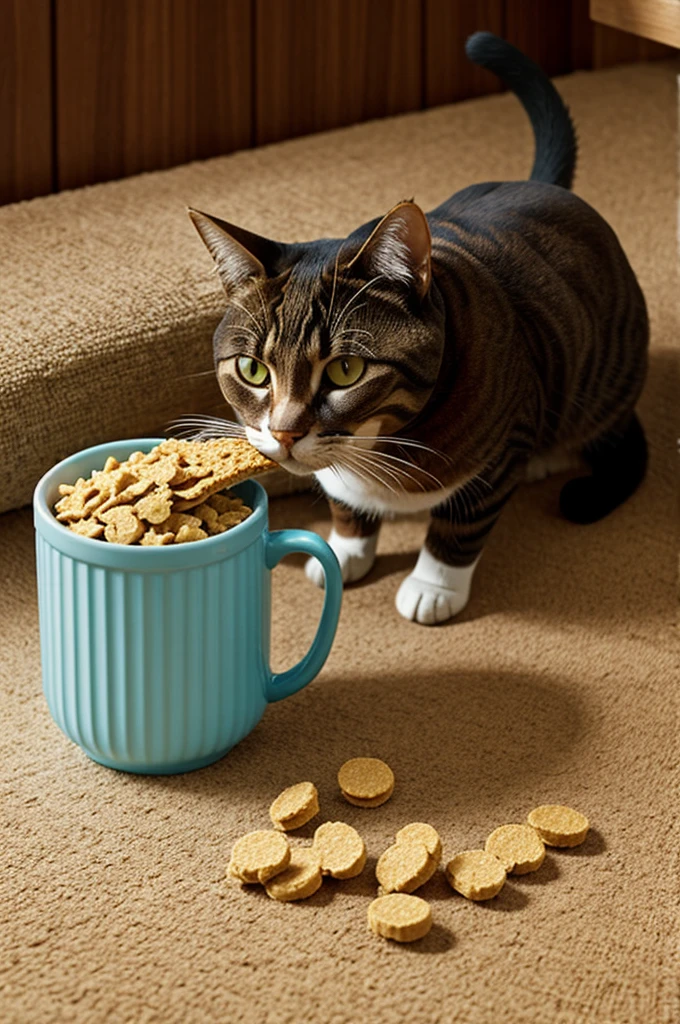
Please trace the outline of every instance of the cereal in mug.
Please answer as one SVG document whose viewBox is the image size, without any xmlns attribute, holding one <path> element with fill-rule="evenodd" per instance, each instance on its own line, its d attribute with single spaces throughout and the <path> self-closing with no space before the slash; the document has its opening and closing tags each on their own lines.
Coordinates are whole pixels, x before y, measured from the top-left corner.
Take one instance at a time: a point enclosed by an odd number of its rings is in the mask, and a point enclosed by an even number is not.
<svg viewBox="0 0 680 1024">
<path fill-rule="evenodd" d="M 199 442 L 171 438 L 160 443 L 147 453 L 134 452 L 122 464 L 112 457 L 108 458 L 102 470 L 94 472 L 88 480 L 81 478 L 74 484 L 62 484 L 59 488 L 60 497 L 55 506 L 55 517 L 81 536 L 129 545 L 158 546 L 196 541 L 222 533 L 246 519 L 253 512 L 240 499 L 221 492 L 250 477 L 275 468 L 277 464 L 262 455 L 244 439 L 219 439 Z"/>
</svg>

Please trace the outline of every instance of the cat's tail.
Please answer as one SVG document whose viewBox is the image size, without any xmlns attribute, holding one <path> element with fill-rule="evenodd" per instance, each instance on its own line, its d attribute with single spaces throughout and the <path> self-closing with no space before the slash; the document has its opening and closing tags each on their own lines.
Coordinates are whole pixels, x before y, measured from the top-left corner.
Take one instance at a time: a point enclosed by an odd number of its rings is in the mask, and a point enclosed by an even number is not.
<svg viewBox="0 0 680 1024">
<path fill-rule="evenodd" d="M 475 63 L 492 71 L 515 93 L 528 114 L 535 135 L 535 157 L 530 179 L 558 185 L 568 189 L 572 184 L 576 162 L 577 144 L 575 130 L 567 108 L 552 83 L 540 67 L 514 46 L 490 32 L 477 32 L 469 37 L 465 47 L 468 58 Z"/>
</svg>

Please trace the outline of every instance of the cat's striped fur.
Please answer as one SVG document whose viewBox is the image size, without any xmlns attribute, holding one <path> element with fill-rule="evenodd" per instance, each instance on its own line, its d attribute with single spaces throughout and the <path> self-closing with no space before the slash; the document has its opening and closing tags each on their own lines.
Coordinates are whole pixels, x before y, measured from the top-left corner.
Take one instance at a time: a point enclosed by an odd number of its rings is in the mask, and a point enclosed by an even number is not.
<svg viewBox="0 0 680 1024">
<path fill-rule="evenodd" d="M 570 480 L 562 489 L 561 511 L 573 521 L 591 522 L 609 513 L 636 489 L 646 470 L 646 445 L 634 408 L 645 380 L 648 328 L 644 297 L 614 232 L 594 210 L 570 192 L 577 144 L 568 112 L 547 77 L 516 49 L 486 32 L 470 38 L 467 54 L 503 77 L 525 105 L 536 135 L 536 158 L 530 181 L 477 184 L 457 193 L 426 215 L 409 200 L 345 238 L 293 244 L 278 244 L 193 210 L 192 218 L 217 263 L 229 300 L 213 344 L 221 388 L 254 444 L 294 473 L 314 472 L 332 501 L 332 540 L 348 578 L 357 578 L 372 565 L 380 515 L 429 507 L 431 518 L 424 552 L 396 602 L 403 615 L 425 622 L 442 621 L 463 606 L 483 543 L 533 456 L 560 448 L 586 459 L 591 475 Z M 329 379 L 329 366 L 341 357 L 365 360 L 363 374 L 350 387 L 335 387 Z M 250 386 L 236 372 L 236 360 L 245 354 L 263 363 L 270 375 L 265 386 Z"/>
</svg>

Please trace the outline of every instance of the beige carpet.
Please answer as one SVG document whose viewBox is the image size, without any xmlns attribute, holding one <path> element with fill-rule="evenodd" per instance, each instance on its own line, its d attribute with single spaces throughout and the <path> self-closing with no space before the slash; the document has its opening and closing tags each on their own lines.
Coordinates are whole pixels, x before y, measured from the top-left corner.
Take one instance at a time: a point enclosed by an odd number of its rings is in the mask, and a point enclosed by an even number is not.
<svg viewBox="0 0 680 1024">
<path fill-rule="evenodd" d="M 582 529 L 555 516 L 559 478 L 524 489 L 505 512 L 478 570 L 472 599 L 461 620 L 432 630 L 400 621 L 392 604 L 399 583 L 413 562 L 425 528 L 423 518 L 389 523 L 381 537 L 378 564 L 368 579 L 346 591 L 336 644 L 321 676 L 299 696 L 269 708 L 257 729 L 220 763 L 203 771 L 175 778 L 143 778 L 114 773 L 89 762 L 53 725 L 41 694 L 30 511 L 0 517 L 1 688 L 0 1019 L 7 1024 L 74 1022 L 318 1024 L 482 1024 L 678 1024 L 677 696 L 680 666 L 675 638 L 678 517 L 675 440 L 679 432 L 678 326 L 675 305 L 675 77 L 669 65 L 574 75 L 559 83 L 577 122 L 582 148 L 577 190 L 611 220 L 629 253 L 649 300 L 655 338 L 649 381 L 641 407 L 652 450 L 650 476 L 637 496 L 603 523 Z M 287 144 L 281 169 L 296 204 L 309 203 L 309 237 L 340 221 L 347 228 L 412 193 L 428 207 L 468 181 L 523 174 L 531 163 L 530 138 L 512 97 L 502 96 Z M 569 803 L 588 814 L 594 827 L 583 848 L 550 852 L 538 874 L 510 880 L 497 899 L 477 906 L 453 894 L 440 875 L 424 887 L 437 923 L 428 937 L 408 948 L 378 940 L 365 929 L 375 861 L 401 825 L 421 818 L 441 830 L 445 855 L 481 844 L 492 827 L 522 818 L 535 803 Z M 223 876 L 231 845 L 242 832 L 267 825 L 267 806 L 282 787 L 305 778 L 317 782 L 324 818 L 346 820 L 359 828 L 369 846 L 369 866 L 355 881 L 328 882 L 306 903 L 281 906 L 259 891 L 228 887 Z M 299 657 L 311 636 L 322 599 L 293 560 L 275 571 L 273 642 L 278 669 Z M 334 776 L 344 759 L 365 753 L 384 757 L 397 773 L 395 796 L 379 810 L 360 810 L 340 802 Z M 271 525 L 329 529 L 324 503 L 300 495 L 276 501 Z M 343 170 L 330 187 L 334 153 Z M 309 841 L 310 825 L 293 842 Z"/>
</svg>

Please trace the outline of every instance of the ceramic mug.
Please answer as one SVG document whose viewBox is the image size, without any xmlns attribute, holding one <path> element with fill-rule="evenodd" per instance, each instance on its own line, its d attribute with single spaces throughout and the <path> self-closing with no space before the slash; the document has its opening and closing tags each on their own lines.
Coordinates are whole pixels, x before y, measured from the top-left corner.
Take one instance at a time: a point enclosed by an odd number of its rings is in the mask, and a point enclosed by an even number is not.
<svg viewBox="0 0 680 1024">
<path fill-rule="evenodd" d="M 134 450 L 150 451 L 161 439 L 138 439 L 98 445 L 66 458 L 42 477 L 33 494 L 43 686 L 50 712 L 64 733 L 94 760 L 106 766 L 135 773 L 170 774 L 198 769 L 221 758 L 256 726 L 269 702 L 281 700 L 303 688 L 318 674 L 328 656 L 336 631 L 342 596 L 341 570 L 331 548 L 315 533 L 291 528 L 269 533 L 267 492 L 253 479 L 232 489 L 254 511 L 245 521 L 223 533 L 200 541 L 156 547 L 125 546 L 79 536 L 57 521 L 51 509 L 59 497 L 58 485 L 88 477 L 112 456 L 123 462 Z M 275 675 L 270 668 L 271 570 L 285 555 L 299 551 L 318 558 L 325 572 L 325 598 L 318 630 L 309 651 L 295 667 Z"/>
</svg>

